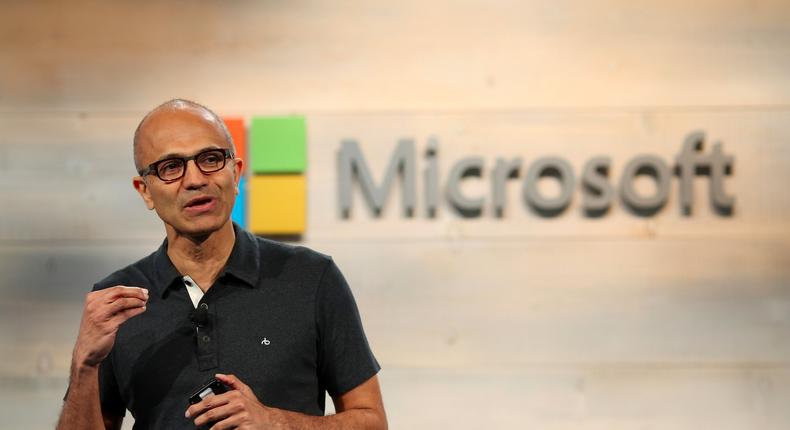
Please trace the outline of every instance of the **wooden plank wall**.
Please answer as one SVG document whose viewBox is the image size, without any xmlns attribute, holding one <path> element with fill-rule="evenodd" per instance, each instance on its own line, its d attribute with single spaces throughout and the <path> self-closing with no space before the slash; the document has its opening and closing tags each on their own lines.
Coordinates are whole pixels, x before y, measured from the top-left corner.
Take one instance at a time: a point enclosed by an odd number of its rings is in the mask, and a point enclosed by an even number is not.
<svg viewBox="0 0 790 430">
<path fill-rule="evenodd" d="M 0 428 L 51 428 L 58 414 L 85 292 L 96 279 L 150 252 L 162 238 L 161 224 L 138 200 L 131 187 L 131 134 L 142 114 L 158 103 L 175 96 L 196 99 L 227 115 L 301 114 L 308 123 L 308 231 L 302 243 L 334 256 L 353 285 L 373 348 L 384 367 L 381 377 L 391 428 L 679 429 L 786 429 L 790 424 L 790 195 L 790 6 L 784 1 L 430 1 L 392 2 L 266 1 L 214 2 L 3 1 L 0 16 L 0 316 Z M 526 166 L 539 156 L 558 155 L 570 161 L 578 175 L 584 162 L 594 155 L 611 155 L 615 181 L 630 158 L 647 152 L 672 162 L 687 132 L 705 130 L 709 145 L 718 140 L 737 162 L 725 188 L 737 198 L 733 216 L 723 217 L 710 209 L 706 178 L 696 180 L 694 214 L 680 215 L 676 178 L 666 207 L 653 217 L 634 216 L 617 200 L 609 215 L 591 220 L 580 213 L 580 192 L 564 214 L 547 220 L 525 208 L 517 180 L 508 184 L 508 208 L 500 220 L 487 209 L 478 219 L 462 219 L 443 203 L 436 218 L 402 219 L 394 194 L 381 218 L 373 219 L 356 193 L 351 220 L 338 217 L 336 163 L 341 138 L 356 138 L 377 175 L 381 175 L 398 138 L 414 138 L 421 156 L 429 136 L 439 139 L 442 178 L 457 159 L 475 154 L 487 160 L 482 179 L 467 182 L 466 192 L 486 194 L 495 157 L 524 158 Z"/>
</svg>

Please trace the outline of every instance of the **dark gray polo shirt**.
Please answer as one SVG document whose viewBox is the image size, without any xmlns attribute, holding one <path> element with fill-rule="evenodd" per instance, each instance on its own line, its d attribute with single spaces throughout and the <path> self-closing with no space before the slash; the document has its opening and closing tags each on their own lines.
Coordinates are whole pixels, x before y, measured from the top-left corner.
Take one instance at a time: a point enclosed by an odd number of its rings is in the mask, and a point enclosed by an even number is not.
<svg viewBox="0 0 790 430">
<path fill-rule="evenodd" d="M 118 331 L 114 347 L 100 369 L 100 396 L 103 410 L 122 415 L 129 409 L 135 419 L 135 429 L 195 429 L 192 421 L 183 417 L 190 395 L 216 373 L 231 373 L 251 387 L 260 401 L 269 406 L 315 415 L 324 415 L 325 391 L 334 396 L 345 393 L 375 375 L 380 368 L 368 345 L 354 299 L 348 285 L 331 258 L 303 247 L 291 246 L 256 237 L 234 225 L 236 241 L 226 266 L 215 283 L 202 298 L 198 306 L 208 310 L 200 328 L 189 316 L 195 311 L 180 274 L 167 256 L 167 241 L 154 253 L 96 283 L 94 290 L 120 285 L 145 287 L 150 295 L 146 311 L 123 324 Z"/>
</svg>

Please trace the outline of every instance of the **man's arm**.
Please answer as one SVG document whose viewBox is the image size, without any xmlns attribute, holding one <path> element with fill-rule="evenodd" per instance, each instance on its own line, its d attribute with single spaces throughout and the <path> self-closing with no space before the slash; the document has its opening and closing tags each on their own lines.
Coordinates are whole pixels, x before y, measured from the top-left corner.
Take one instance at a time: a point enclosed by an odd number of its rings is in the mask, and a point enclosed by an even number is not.
<svg viewBox="0 0 790 430">
<path fill-rule="evenodd" d="M 236 428 L 241 429 L 266 429 L 299 430 L 306 429 L 329 430 L 338 429 L 363 430 L 387 430 L 387 422 L 378 380 L 375 375 L 355 388 L 333 399 L 338 414 L 319 417 L 264 406 L 255 396 L 249 387 L 234 376 L 218 374 L 216 378 L 233 389 L 221 395 L 209 397 L 187 409 L 186 416 L 193 417 L 196 425 L 200 426 L 212 422 L 216 422 L 210 429 L 217 430 Z"/>
<path fill-rule="evenodd" d="M 68 392 L 56 430 L 77 429 L 96 429 L 117 430 L 121 428 L 123 417 L 102 413 L 99 402 L 98 373 L 98 367 L 79 367 L 73 361 Z"/>
<path fill-rule="evenodd" d="M 380 388 L 377 376 L 375 375 L 349 392 L 333 398 L 334 403 L 337 414 L 325 418 L 329 420 L 336 420 L 339 428 L 386 430 L 388 426 Z"/>
<path fill-rule="evenodd" d="M 92 292 L 87 295 L 79 332 L 72 359 L 69 388 L 56 430 L 79 429 L 119 429 L 123 418 L 102 413 L 99 396 L 99 365 L 106 358 L 115 342 L 115 336 L 120 325 L 128 319 L 145 311 L 145 306 L 148 296 L 146 290 L 134 287 L 118 286 Z"/>
</svg>

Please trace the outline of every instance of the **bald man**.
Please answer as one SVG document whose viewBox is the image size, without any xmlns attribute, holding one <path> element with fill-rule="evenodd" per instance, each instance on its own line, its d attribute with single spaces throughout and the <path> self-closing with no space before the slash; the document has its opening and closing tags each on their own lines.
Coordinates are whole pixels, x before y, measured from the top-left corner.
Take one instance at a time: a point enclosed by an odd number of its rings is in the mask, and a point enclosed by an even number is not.
<svg viewBox="0 0 790 430">
<path fill-rule="evenodd" d="M 139 174 L 132 183 L 148 208 L 155 211 L 165 225 L 166 240 L 156 252 L 98 282 L 87 296 L 72 361 L 69 387 L 57 429 L 119 429 L 127 409 L 133 413 L 136 429 L 231 429 L 386 429 L 387 424 L 377 377 L 380 368 L 369 347 L 350 288 L 331 258 L 302 247 L 291 246 L 256 237 L 233 224 L 230 218 L 244 161 L 235 156 L 233 142 L 223 122 L 209 109 L 191 101 L 176 99 L 160 105 L 143 118 L 134 136 L 134 159 Z M 228 392 L 197 396 L 199 401 L 190 405 L 189 399 L 196 390 L 215 377 Z M 324 400 L 327 392 L 332 398 L 337 414 L 324 417 Z"/>
</svg>

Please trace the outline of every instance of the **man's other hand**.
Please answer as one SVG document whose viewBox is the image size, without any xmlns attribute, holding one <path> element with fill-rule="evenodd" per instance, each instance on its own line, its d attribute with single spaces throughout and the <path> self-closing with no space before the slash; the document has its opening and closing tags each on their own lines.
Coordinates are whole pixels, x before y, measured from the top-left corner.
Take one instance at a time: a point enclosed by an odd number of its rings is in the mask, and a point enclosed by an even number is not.
<svg viewBox="0 0 790 430">
<path fill-rule="evenodd" d="M 148 298 L 148 290 L 136 287 L 120 286 L 116 286 L 93 292 L 87 294 L 78 336 L 74 352 L 75 365 L 95 367 L 99 365 L 108 355 L 114 344 L 117 331 L 121 324 L 133 317 L 145 311 Z"/>
<path fill-rule="evenodd" d="M 233 375 L 216 374 L 216 378 L 232 390 L 225 393 L 208 397 L 188 408 L 185 415 L 188 419 L 194 417 L 195 426 L 201 426 L 212 423 L 211 430 L 232 429 L 258 429 L 262 428 L 271 429 L 285 428 L 287 420 L 284 414 L 278 409 L 267 407 L 260 403 L 250 387 L 245 384 Z"/>
</svg>

